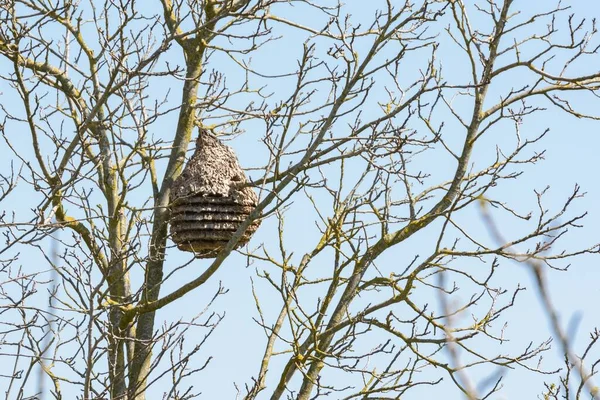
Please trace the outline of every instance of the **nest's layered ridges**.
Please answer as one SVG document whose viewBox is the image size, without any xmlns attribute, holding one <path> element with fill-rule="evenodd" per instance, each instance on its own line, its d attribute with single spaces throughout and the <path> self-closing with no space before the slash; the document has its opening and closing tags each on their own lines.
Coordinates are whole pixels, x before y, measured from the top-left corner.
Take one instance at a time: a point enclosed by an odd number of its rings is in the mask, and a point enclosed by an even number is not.
<svg viewBox="0 0 600 400">
<path fill-rule="evenodd" d="M 216 241 L 220 242 L 224 240 L 225 244 L 231 237 L 233 232 L 232 230 L 221 230 L 201 229 L 196 230 L 180 231 L 173 233 L 173 240 L 178 243 L 185 243 L 197 241 Z M 247 243 L 254 231 L 247 231 L 240 240 L 241 244 Z"/>
<path fill-rule="evenodd" d="M 173 206 L 171 207 L 172 215 L 178 214 L 189 213 L 217 213 L 224 210 L 228 213 L 235 214 L 243 214 L 248 215 L 254 208 L 254 206 L 248 206 L 232 204 L 207 204 L 200 202 Z M 203 199 L 209 200 L 209 198 L 205 198 Z"/>
<path fill-rule="evenodd" d="M 196 241 L 190 241 L 183 243 L 177 245 L 178 249 L 183 251 L 194 252 L 197 258 L 212 258 L 216 257 L 221 249 L 226 245 L 228 241 L 222 241 L 218 242 L 213 240 L 204 241 L 198 240 Z"/>
<path fill-rule="evenodd" d="M 248 216 L 244 214 L 238 214 L 222 212 L 215 212 L 209 213 L 205 212 L 195 213 L 191 213 L 187 213 L 179 214 L 172 219 L 172 223 L 175 222 L 195 222 L 218 221 L 239 222 L 243 222 Z"/>
<path fill-rule="evenodd" d="M 196 151 L 172 187 L 171 220 L 171 228 L 172 238 L 180 250 L 194 252 L 197 257 L 206 258 L 215 257 L 231 238 L 255 207 L 258 200 L 256 195 L 250 187 L 239 187 L 248 181 L 232 150 L 223 144 L 214 136 L 202 130 L 196 143 Z M 245 231 L 235 247 L 239 247 L 247 243 L 260 224 L 260 220 L 256 220 Z"/>
</svg>

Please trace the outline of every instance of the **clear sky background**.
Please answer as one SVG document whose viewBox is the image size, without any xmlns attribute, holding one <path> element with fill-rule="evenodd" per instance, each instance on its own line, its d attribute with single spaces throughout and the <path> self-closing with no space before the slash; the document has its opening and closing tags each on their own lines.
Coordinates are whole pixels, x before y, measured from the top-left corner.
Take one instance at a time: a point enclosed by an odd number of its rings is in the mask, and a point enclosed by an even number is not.
<svg viewBox="0 0 600 400">
<path fill-rule="evenodd" d="M 257 373 L 266 340 L 263 331 L 253 320 L 257 315 L 250 283 L 255 283 L 267 320 L 272 321 L 280 306 L 280 298 L 256 274 L 272 267 L 256 262 L 247 267 L 245 257 L 234 253 L 205 286 L 158 312 L 158 320 L 165 323 L 188 319 L 201 312 L 220 284 L 229 290 L 211 309 L 226 317 L 193 361 L 201 366 L 209 356 L 213 357 L 207 368 L 193 377 L 195 387 L 206 399 L 236 398 L 236 385 L 242 389 Z M 523 137 L 534 137 L 549 128 L 550 132 L 533 150 L 545 152 L 544 160 L 538 164 L 525 166 L 523 175 L 515 180 L 503 183 L 492 191 L 496 199 L 505 201 L 523 213 L 536 210 L 535 190 L 540 191 L 551 185 L 544 204 L 550 209 L 558 210 L 577 183 L 587 195 L 576 202 L 569 215 L 587 212 L 583 228 L 570 231 L 560 245 L 571 250 L 600 242 L 599 128 L 600 123 L 570 116 L 549 108 L 527 119 L 521 127 Z M 582 351 L 593 328 L 600 325 L 600 274 L 597 257 L 583 256 L 573 260 L 569 272 L 547 271 L 552 298 L 559 311 L 562 325 L 567 329 L 578 353 Z M 504 345 L 509 349 L 523 349 L 528 343 L 545 340 L 551 335 L 547 317 L 540 306 L 528 269 L 518 264 L 503 260 L 495 284 L 510 290 L 520 284 L 527 287 L 514 307 L 505 313 L 501 323 L 507 322 L 506 334 L 512 340 Z M 294 70 L 306 36 L 284 26 L 275 26 L 275 36 L 282 36 L 252 55 L 253 66 L 265 73 L 275 74 Z M 297 262 L 313 246 L 318 234 L 314 221 L 316 216 L 306 197 L 299 195 L 286 214 L 285 241 L 294 252 L 293 262 Z M 503 389 L 492 399 L 533 399 L 543 391 L 543 381 L 557 380 L 520 369 L 507 372 Z M 247 133 L 227 142 L 237 151 L 241 165 L 248 168 L 264 166 L 266 153 L 260 140 L 265 128 L 255 123 L 245 125 Z M 410 242 L 386 252 L 376 263 L 382 271 L 402 270 L 414 255 L 430 246 L 427 235 L 420 235 Z M 440 45 L 438 59 L 448 80 L 461 81 L 466 71 L 464 57 L 443 33 L 438 38 Z M 508 125 L 505 132 L 498 128 L 479 144 L 473 161 L 475 166 L 490 162 L 496 145 L 508 149 L 514 142 L 514 129 Z M 39 201 L 33 192 L 20 188 L 0 205 L 0 210 L 25 216 Z M 448 178 L 456 164 L 450 157 L 421 159 L 417 161 L 423 170 L 432 174 L 431 183 Z M 162 293 L 166 294 L 199 275 L 211 261 L 196 260 L 165 283 Z M 223 73 L 232 89 L 244 81 L 240 71 L 226 56 L 215 55 L 207 67 Z M 406 400 L 442 397 L 460 399 L 458 390 L 446 391 L 452 384 L 447 377 L 442 385 L 417 389 L 408 393 Z M 277 224 L 275 218 L 264 221 L 252 240 L 251 247 L 263 244 L 268 248 L 276 249 Z M 169 104 L 177 106 L 181 81 L 171 80 L 158 81 L 148 91 L 149 97 L 162 98 L 170 88 Z M 564 1 L 578 18 L 600 18 L 600 8 L 594 0 Z M 15 125 L 13 130 L 6 128 L 5 135 L 24 157 L 31 156 L 29 134 Z M 473 207 L 458 217 L 471 232 L 489 238 L 477 208 Z M 354 23 L 372 18 L 374 3 L 351 0 L 346 5 Z M 171 113 L 152 125 L 154 137 L 169 140 L 175 128 L 176 114 Z M 549 9 L 554 2 L 517 0 L 512 9 L 523 13 L 523 20 L 536 11 Z M 507 77 L 489 91 L 493 102 L 511 86 L 520 86 L 529 76 L 516 74 Z M 34 252 L 21 252 L 19 262 L 24 271 L 45 270 L 49 266 Z M 376 101 L 386 102 L 382 81 L 360 112 L 372 117 L 382 112 Z M 304 8 L 282 6 L 281 11 L 289 17 L 317 26 L 322 22 Z M 267 87 L 274 94 L 268 101 L 273 108 L 278 100 L 286 98 L 292 88 L 279 81 Z M 6 108 L 15 110 L 18 105 L 6 81 L 0 81 L 0 101 Z M 590 112 L 600 109 L 598 99 L 581 94 L 571 96 L 576 104 Z M 166 273 L 189 260 L 189 255 L 170 249 L 166 264 Z M 526 228 L 503 218 L 498 213 L 500 226 L 506 237 L 515 236 Z M 11 159 L 18 164 L 4 143 L 0 143 L 0 171 L 8 171 Z M 542 360 L 551 369 L 562 364 L 557 344 Z M 600 58 L 593 64 L 575 65 L 570 74 L 596 72 L 600 67 Z M 186 336 L 187 345 L 191 347 L 204 336 L 205 331 L 199 327 Z M 445 133 L 448 143 L 458 146 L 465 133 L 457 129 L 455 139 L 451 130 Z M 325 196 L 319 198 L 320 212 L 331 213 L 330 205 Z M 167 60 L 172 64 L 183 62 L 174 47 Z M 437 301 L 424 292 L 415 299 L 422 304 Z M 406 82 L 419 73 L 406 64 Z M 277 371 L 288 358 L 273 360 L 272 371 Z M 0 70 L 5 71 L 12 67 L 2 58 Z M 153 389 L 158 393 L 168 386 L 168 380 Z M 324 55 L 328 49 L 324 42 L 316 50 Z M 140 270 L 133 272 L 133 281 L 139 283 Z M 67 385 L 65 395 L 78 392 Z M 234 101 L 242 104 L 251 98 L 242 97 Z M 133 199 L 142 199 L 146 195 L 140 191 Z M 473 14 L 473 24 L 484 23 Z M 268 383 L 273 384 L 278 375 L 272 374 Z M 259 172 L 249 171 L 250 178 L 258 176 Z M 465 262 L 464 268 L 478 268 Z M 323 259 L 323 269 L 327 270 L 327 260 Z M 253 78 L 256 86 L 263 81 Z M 305 294 L 307 299 L 318 292 Z M 159 394 L 148 399 L 162 398 Z"/>
</svg>

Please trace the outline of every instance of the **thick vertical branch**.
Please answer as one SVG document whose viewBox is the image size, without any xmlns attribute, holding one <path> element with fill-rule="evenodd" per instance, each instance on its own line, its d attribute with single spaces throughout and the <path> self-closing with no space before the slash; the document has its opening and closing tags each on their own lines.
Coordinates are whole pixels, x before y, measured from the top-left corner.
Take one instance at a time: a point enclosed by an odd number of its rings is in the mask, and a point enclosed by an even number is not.
<svg viewBox="0 0 600 400">
<path fill-rule="evenodd" d="M 146 265 L 145 284 L 141 300 L 142 304 L 157 300 L 160 293 L 160 288 L 163 277 L 163 268 L 168 229 L 170 188 L 173 181 L 180 173 L 185 159 L 185 154 L 191 137 L 195 119 L 195 107 L 200 77 L 202 70 L 202 59 L 204 48 L 200 45 L 195 53 L 187 52 L 186 78 L 183 89 L 181 108 L 175 137 L 172 152 L 159 195 L 155 201 L 154 220 L 149 253 L 149 259 Z M 155 316 L 155 310 L 141 315 L 138 320 L 136 330 L 136 339 L 134 355 L 129 375 L 129 398 L 140 400 L 145 398 L 144 392 L 147 376 L 150 370 Z"/>
</svg>

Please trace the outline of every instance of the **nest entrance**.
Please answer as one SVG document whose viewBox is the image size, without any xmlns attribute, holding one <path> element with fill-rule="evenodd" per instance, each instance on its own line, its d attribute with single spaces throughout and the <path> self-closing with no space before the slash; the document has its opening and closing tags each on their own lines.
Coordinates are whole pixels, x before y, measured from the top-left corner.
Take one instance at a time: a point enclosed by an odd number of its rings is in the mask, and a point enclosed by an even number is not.
<svg viewBox="0 0 600 400">
<path fill-rule="evenodd" d="M 232 149 L 219 141 L 215 136 L 204 130 L 200 130 L 196 145 L 196 150 L 179 177 L 173 183 L 171 194 L 171 229 L 172 239 L 180 250 L 192 252 L 199 258 L 213 258 L 222 249 L 256 206 L 258 199 L 253 189 L 247 186 L 239 188 L 240 184 L 246 183 L 247 179 Z M 237 244 L 236 248 L 246 244 L 261 222 L 256 219 L 246 230 Z"/>
</svg>

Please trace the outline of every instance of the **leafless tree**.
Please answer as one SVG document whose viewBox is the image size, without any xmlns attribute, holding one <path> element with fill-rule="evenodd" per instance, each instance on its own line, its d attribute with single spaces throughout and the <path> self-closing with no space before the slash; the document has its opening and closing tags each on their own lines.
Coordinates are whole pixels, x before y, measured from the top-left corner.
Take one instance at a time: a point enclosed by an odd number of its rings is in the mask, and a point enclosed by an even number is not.
<svg viewBox="0 0 600 400">
<path fill-rule="evenodd" d="M 502 189 L 544 158 L 544 139 L 554 133 L 535 117 L 560 113 L 561 117 L 597 120 L 600 86 L 597 28 L 593 16 L 574 13 L 566 2 L 532 2 L 526 6 L 512 0 L 419 0 L 352 2 L 297 0 L 0 0 L 0 130 L 3 134 L 0 185 L 0 355 L 0 382 L 7 399 L 60 398 L 100 399 L 193 398 L 214 382 L 203 381 L 203 372 L 222 349 L 209 345 L 225 315 L 219 302 L 229 283 L 215 284 L 217 270 L 242 260 L 234 250 L 249 226 L 263 220 L 255 239 L 239 252 L 255 274 L 250 283 L 257 312 L 237 325 L 264 330 L 263 353 L 244 383 L 237 382 L 238 398 L 305 399 L 315 398 L 364 399 L 406 398 L 417 391 L 454 390 L 450 398 L 486 399 L 499 391 L 508 369 L 549 375 L 539 396 L 549 399 L 587 399 L 598 395 L 592 382 L 599 362 L 596 330 L 585 353 L 577 355 L 561 324 L 546 283 L 547 270 L 563 269 L 575 257 L 600 252 L 595 242 L 568 249 L 561 246 L 569 230 L 580 227 L 585 216 L 575 205 L 583 193 L 577 186 L 559 208 L 546 206 L 548 181 L 533 189 L 534 203 L 503 201 Z M 260 202 L 213 259 L 182 258 L 169 236 L 171 189 L 189 157 L 197 132 L 210 131 L 236 148 Z M 507 288 L 499 284 L 499 271 L 516 262 L 532 272 L 566 368 L 539 362 L 551 347 L 551 339 L 522 348 L 507 347 L 504 328 L 510 308 L 519 307 L 523 284 Z M 206 300 L 195 317 L 166 322 L 164 307 L 196 297 Z"/>
</svg>

